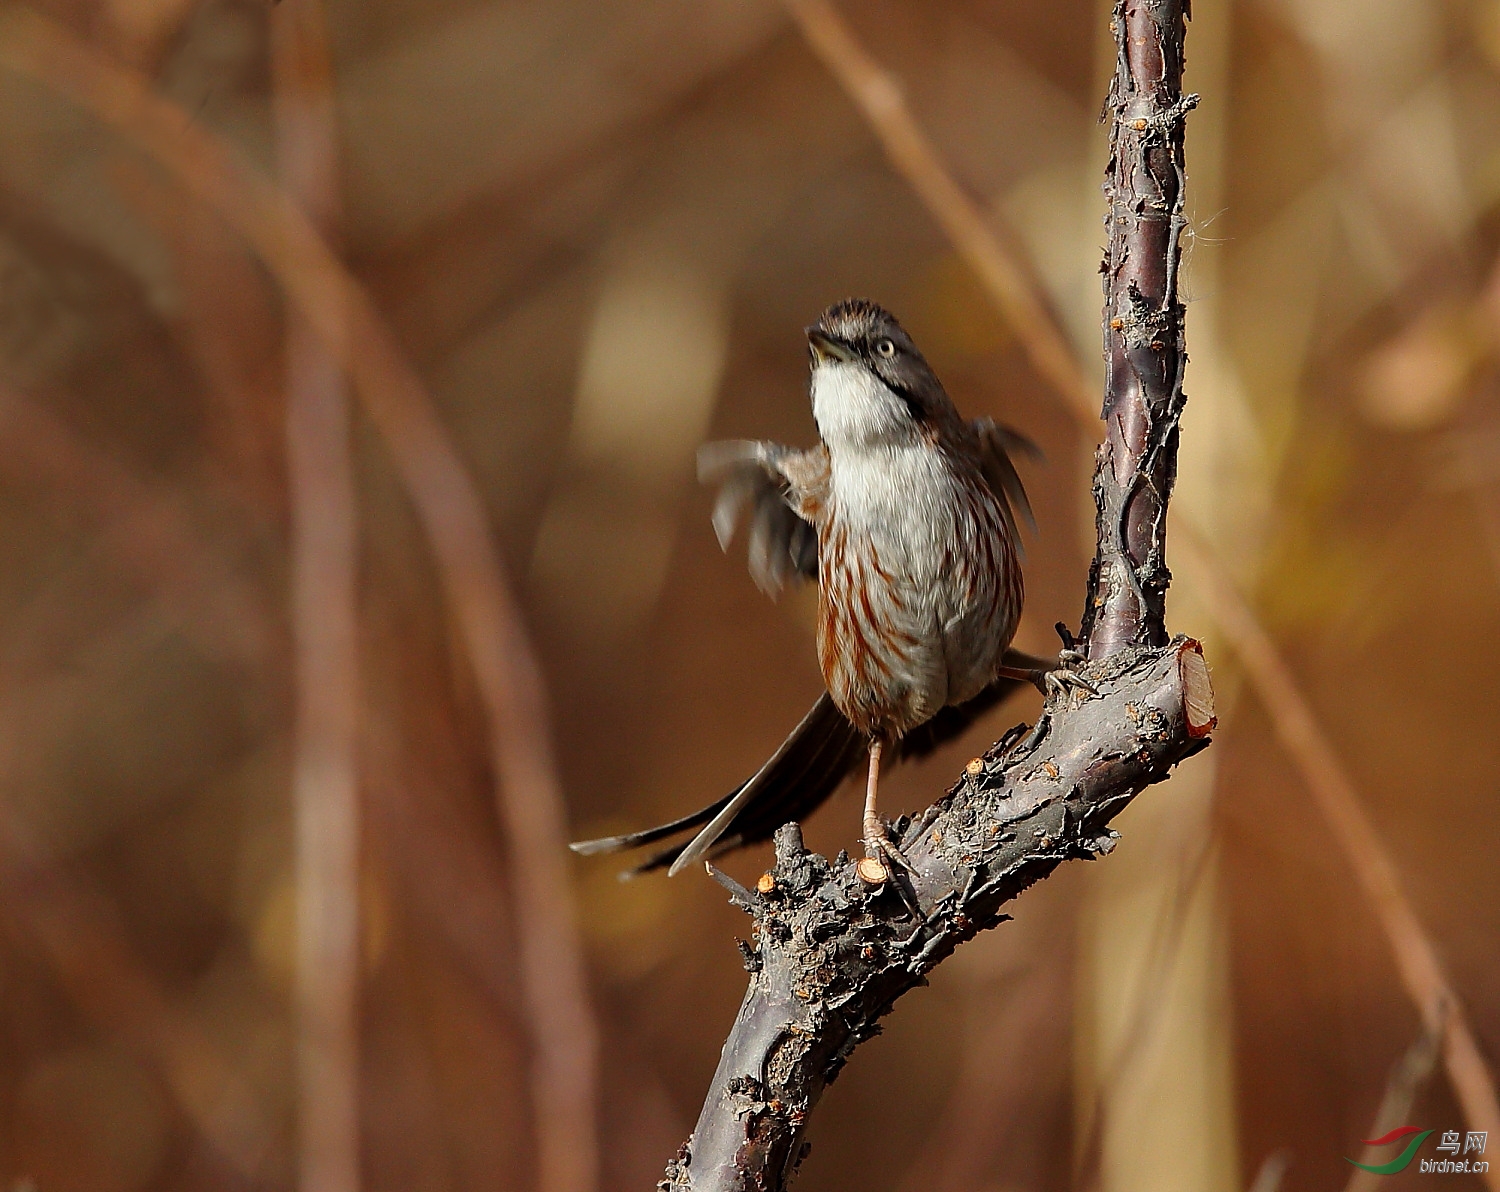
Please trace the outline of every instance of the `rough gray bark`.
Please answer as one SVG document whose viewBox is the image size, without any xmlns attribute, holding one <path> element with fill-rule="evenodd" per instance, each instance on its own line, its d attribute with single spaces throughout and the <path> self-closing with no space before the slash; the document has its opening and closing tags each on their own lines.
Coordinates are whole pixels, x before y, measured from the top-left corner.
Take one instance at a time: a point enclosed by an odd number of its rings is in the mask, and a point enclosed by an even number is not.
<svg viewBox="0 0 1500 1192">
<path fill-rule="evenodd" d="M 1141 789 L 1166 778 L 1172 766 L 1204 747 L 1214 723 L 1207 675 L 1197 643 L 1165 632 L 1165 520 L 1175 469 L 1185 354 L 1176 285 L 1183 193 L 1183 118 L 1195 100 L 1180 93 L 1187 0 L 1119 0 L 1115 14 L 1117 69 L 1106 109 L 1112 120 L 1105 271 L 1106 436 L 1096 458 L 1097 553 L 1090 572 L 1083 628 L 1089 661 L 1083 672 L 1097 694 L 1057 694 L 1049 698 L 1035 727 L 1013 729 L 913 823 L 897 823 L 898 841 L 912 868 L 872 891 L 844 854 L 832 862 L 805 850 L 796 824 L 785 825 L 776 835 L 776 864 L 752 892 L 717 874 L 755 923 L 751 941 L 741 946 L 750 981 L 697 1124 L 657 1187 L 665 1192 L 781 1192 L 804 1155 L 807 1116 L 858 1044 L 878 1031 L 878 1019 L 963 941 L 1003 920 L 1003 905 L 1065 860 L 1108 853 L 1116 837 L 1107 824 Z"/>
<path fill-rule="evenodd" d="M 1187 0 L 1118 0 L 1112 22 L 1118 61 L 1105 108 L 1111 120 L 1110 155 L 1105 182 L 1107 249 L 1104 265 L 1105 439 L 1097 452 L 1094 482 L 1097 540 L 1082 628 L 1090 658 L 1102 658 L 1128 644 L 1159 645 L 1166 643 L 1165 596 L 1170 577 L 1164 561 L 1167 506 L 1175 478 L 1183 373 L 1187 359 L 1177 287 L 1184 198 L 1184 118 L 1198 98 L 1180 93 Z"/>
</svg>

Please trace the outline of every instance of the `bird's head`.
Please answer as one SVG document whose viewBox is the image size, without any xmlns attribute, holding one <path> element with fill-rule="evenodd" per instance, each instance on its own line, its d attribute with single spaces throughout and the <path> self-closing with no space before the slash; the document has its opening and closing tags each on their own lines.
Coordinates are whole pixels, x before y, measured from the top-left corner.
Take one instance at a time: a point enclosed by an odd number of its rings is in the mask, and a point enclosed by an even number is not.
<svg viewBox="0 0 1500 1192">
<path fill-rule="evenodd" d="M 821 436 L 831 450 L 867 448 L 913 442 L 921 436 L 940 433 L 957 412 L 924 358 L 895 317 L 874 302 L 852 298 L 830 306 L 806 332 L 811 351 L 813 413 Z"/>
</svg>

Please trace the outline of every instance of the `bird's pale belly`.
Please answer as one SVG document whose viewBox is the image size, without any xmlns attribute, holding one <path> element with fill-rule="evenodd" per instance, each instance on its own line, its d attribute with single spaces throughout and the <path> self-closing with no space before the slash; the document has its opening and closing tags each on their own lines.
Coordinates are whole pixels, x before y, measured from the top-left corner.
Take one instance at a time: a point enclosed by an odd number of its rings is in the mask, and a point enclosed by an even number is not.
<svg viewBox="0 0 1500 1192">
<path fill-rule="evenodd" d="M 944 527 L 922 527 L 905 542 L 894 535 L 900 525 L 873 534 L 838 518 L 830 526 L 820 556 L 819 658 L 828 690 L 836 705 L 859 730 L 871 736 L 894 740 L 933 717 L 943 706 L 970 700 L 992 681 L 1014 633 L 1021 602 L 1019 566 L 998 524 L 999 513 L 985 492 L 970 517 Z"/>
</svg>

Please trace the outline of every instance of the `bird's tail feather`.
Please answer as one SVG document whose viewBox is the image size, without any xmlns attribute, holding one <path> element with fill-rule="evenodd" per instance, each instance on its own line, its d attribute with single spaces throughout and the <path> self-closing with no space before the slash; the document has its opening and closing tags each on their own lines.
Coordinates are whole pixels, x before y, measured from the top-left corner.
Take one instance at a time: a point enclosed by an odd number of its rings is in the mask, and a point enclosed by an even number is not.
<svg viewBox="0 0 1500 1192">
<path fill-rule="evenodd" d="M 698 860 L 768 839 L 782 824 L 809 814 L 833 793 L 865 752 L 864 740 L 824 693 L 771 757 L 749 780 L 713 803 L 675 821 L 638 832 L 575 843 L 569 847 L 584 855 L 619 852 L 654 843 L 690 829 L 703 827 L 693 838 L 662 850 L 631 872 L 638 874 L 665 867 L 674 873 Z"/>
<path fill-rule="evenodd" d="M 757 796 L 745 802 L 718 838 L 682 866 L 697 858 L 707 860 L 767 839 L 784 823 L 802 820 L 825 802 L 861 760 L 867 748 L 863 737 L 840 715 L 836 724 L 820 718 L 807 728 L 807 718 L 792 735 L 798 747 L 783 753 L 773 772 L 764 774 Z M 675 863 L 684 852 L 698 843 L 696 839 L 664 849 L 632 872 L 638 874 L 669 866 L 680 869 Z M 744 786 L 730 796 L 741 794 Z"/>
<path fill-rule="evenodd" d="M 729 800 L 671 862 L 668 875 L 673 875 L 707 854 L 732 828 L 743 844 L 766 838 L 790 817 L 782 813 L 800 796 L 812 795 L 815 784 L 823 789 L 817 791 L 816 803 L 821 803 L 839 784 L 847 767 L 828 783 L 827 760 L 840 752 L 839 745 L 851 738 L 858 740 L 858 734 L 833 704 L 832 699 L 825 691 L 766 763 Z M 776 822 L 765 828 L 763 822 L 768 811 Z M 751 812 L 754 816 L 756 830 L 749 830 Z M 809 783 L 815 777 L 824 779 L 820 784 Z"/>
<path fill-rule="evenodd" d="M 797 735 L 796 747 L 786 753 L 773 774 L 767 775 L 759 797 L 749 802 L 729 826 L 723 840 L 747 844 L 770 838 L 778 828 L 789 821 L 802 821 L 826 801 L 867 755 L 867 741 L 835 708 L 832 715 L 822 716 Z"/>
<path fill-rule="evenodd" d="M 569 848 L 580 855 L 595 855 L 624 851 L 647 845 L 690 828 L 697 827 L 710 819 L 730 801 L 736 792 L 732 792 L 708 806 L 681 818 L 653 828 L 626 834 L 570 843 Z"/>
<path fill-rule="evenodd" d="M 624 876 L 666 868 L 675 873 L 693 862 L 769 839 L 782 824 L 803 819 L 821 805 L 862 761 L 866 751 L 866 740 L 837 709 L 826 691 L 756 774 L 733 791 L 698 811 L 666 824 L 643 831 L 573 844 L 574 851 L 588 855 L 622 851 L 651 844 L 696 827 L 701 829 L 693 838 L 664 848 Z M 1009 678 L 1000 679 L 964 706 L 945 708 L 927 724 L 907 736 L 894 751 L 893 761 L 924 755 L 965 731 L 973 722 L 1021 684 Z"/>
</svg>

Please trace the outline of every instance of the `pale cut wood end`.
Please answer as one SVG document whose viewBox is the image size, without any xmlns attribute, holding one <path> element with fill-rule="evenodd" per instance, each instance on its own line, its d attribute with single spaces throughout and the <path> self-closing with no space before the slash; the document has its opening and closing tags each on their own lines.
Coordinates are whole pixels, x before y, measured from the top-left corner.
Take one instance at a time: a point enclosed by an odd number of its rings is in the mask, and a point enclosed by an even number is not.
<svg viewBox="0 0 1500 1192">
<path fill-rule="evenodd" d="M 1214 695 L 1208 668 L 1199 643 L 1189 639 L 1179 652 L 1179 664 L 1184 697 L 1184 713 L 1189 737 L 1200 738 L 1211 732 L 1217 723 Z"/>
<path fill-rule="evenodd" d="M 879 885 L 887 881 L 887 872 L 884 865 L 877 859 L 869 857 L 860 858 L 856 866 L 856 870 L 861 880 L 870 885 Z"/>
</svg>

